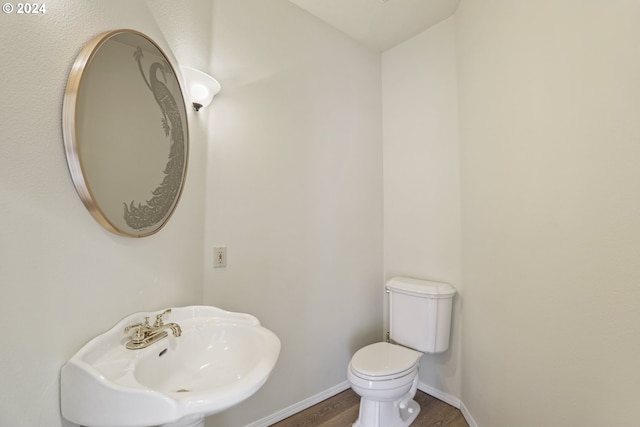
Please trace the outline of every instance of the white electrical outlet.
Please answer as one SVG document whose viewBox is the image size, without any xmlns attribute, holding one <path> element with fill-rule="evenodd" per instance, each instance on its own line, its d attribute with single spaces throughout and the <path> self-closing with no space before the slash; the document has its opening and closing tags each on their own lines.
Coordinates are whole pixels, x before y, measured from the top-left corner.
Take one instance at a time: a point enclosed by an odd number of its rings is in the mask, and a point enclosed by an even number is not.
<svg viewBox="0 0 640 427">
<path fill-rule="evenodd" d="M 222 268 L 226 267 L 227 261 L 227 247 L 225 246 L 217 246 L 219 247 L 214 247 L 214 268 Z"/>
</svg>

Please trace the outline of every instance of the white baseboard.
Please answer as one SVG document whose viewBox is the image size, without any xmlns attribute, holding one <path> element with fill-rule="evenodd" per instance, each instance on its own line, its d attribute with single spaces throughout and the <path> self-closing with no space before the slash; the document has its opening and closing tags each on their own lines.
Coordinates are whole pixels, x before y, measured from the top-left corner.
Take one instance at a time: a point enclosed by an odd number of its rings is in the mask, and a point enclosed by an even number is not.
<svg viewBox="0 0 640 427">
<path fill-rule="evenodd" d="M 418 388 L 422 391 L 434 397 L 459 409 L 470 427 L 479 427 L 475 421 L 471 415 L 468 409 L 464 404 L 459 398 L 436 389 L 428 385 L 421 382 Z"/>
<path fill-rule="evenodd" d="M 347 380 L 339 384 L 275 413 L 245 426 L 246 427 L 268 427 L 310 407 L 343 391 L 350 388 L 350 384 Z M 418 389 L 454 407 L 459 409 L 470 427 L 479 427 L 464 404 L 459 398 L 441 391 L 423 383 L 419 383 Z"/>
<path fill-rule="evenodd" d="M 295 404 L 264 418 L 247 425 L 244 427 L 268 427 L 314 405 L 335 395 L 351 387 L 349 381 L 345 381 L 339 384 Z"/>
<path fill-rule="evenodd" d="M 461 406 L 459 408 L 469 427 L 478 427 L 477 423 L 475 421 L 471 415 L 468 409 L 464 404 L 465 403 L 461 402 Z"/>
<path fill-rule="evenodd" d="M 420 382 L 418 386 L 418 389 L 454 407 L 459 409 L 461 405 L 460 399 L 454 396 L 436 389 L 435 388 L 424 383 Z"/>
</svg>

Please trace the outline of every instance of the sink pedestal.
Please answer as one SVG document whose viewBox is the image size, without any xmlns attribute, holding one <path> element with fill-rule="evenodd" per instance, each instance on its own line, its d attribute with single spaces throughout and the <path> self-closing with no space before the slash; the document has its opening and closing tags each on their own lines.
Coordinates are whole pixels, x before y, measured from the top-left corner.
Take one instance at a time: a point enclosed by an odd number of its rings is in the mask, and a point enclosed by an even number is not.
<svg viewBox="0 0 640 427">
<path fill-rule="evenodd" d="M 187 417 L 173 423 L 165 424 L 158 427 L 205 427 L 204 416 L 202 415 L 197 416 Z"/>
</svg>

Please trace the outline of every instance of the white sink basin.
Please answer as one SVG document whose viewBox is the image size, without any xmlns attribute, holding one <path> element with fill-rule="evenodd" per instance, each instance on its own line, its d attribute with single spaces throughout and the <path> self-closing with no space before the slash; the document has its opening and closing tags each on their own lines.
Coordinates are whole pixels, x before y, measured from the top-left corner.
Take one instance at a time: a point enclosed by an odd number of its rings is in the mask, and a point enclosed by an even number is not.
<svg viewBox="0 0 640 427">
<path fill-rule="evenodd" d="M 146 315 L 153 319 L 158 312 L 138 313 L 128 316 L 108 331 L 96 337 L 79 350 L 61 370 L 61 407 L 63 416 L 69 421 L 88 427 L 144 427 L 174 423 L 179 426 L 181 420 L 198 419 L 224 410 L 248 398 L 265 383 L 279 356 L 280 342 L 275 334 L 261 326 L 257 318 L 247 314 L 228 312 L 215 307 L 193 306 L 173 309 L 165 320 L 180 325 L 183 334 L 176 338 L 171 335 L 142 349 L 130 350 L 124 347 L 130 336 L 123 332 L 126 326 L 143 321 Z"/>
</svg>

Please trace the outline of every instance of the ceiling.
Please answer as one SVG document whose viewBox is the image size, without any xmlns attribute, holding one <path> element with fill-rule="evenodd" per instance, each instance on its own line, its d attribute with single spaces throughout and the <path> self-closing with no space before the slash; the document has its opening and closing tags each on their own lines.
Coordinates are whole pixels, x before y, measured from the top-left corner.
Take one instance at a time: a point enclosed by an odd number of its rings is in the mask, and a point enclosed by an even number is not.
<svg viewBox="0 0 640 427">
<path fill-rule="evenodd" d="M 453 15 L 460 0 L 288 0 L 291 2 L 364 44 L 378 51 L 384 51 L 420 33 L 437 23 Z"/>
</svg>

